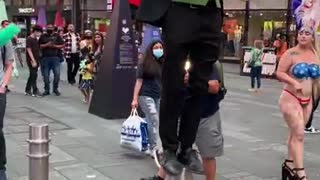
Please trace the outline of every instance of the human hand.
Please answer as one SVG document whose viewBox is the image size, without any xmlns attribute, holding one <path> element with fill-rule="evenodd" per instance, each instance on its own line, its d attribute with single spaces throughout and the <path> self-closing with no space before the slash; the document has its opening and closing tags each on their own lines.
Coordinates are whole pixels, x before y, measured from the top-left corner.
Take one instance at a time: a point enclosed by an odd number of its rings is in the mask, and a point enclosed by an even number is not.
<svg viewBox="0 0 320 180">
<path fill-rule="evenodd" d="M 0 86 L 0 94 L 5 94 L 6 92 L 6 88 L 4 86 Z"/>
<path fill-rule="evenodd" d="M 217 94 L 219 92 L 220 86 L 219 82 L 216 80 L 210 80 L 208 83 L 209 88 L 208 86 L 208 92 L 211 94 Z"/>
<path fill-rule="evenodd" d="M 301 92 L 303 88 L 302 84 L 300 82 L 296 82 L 293 86 L 295 87 L 293 88 L 297 91 L 295 92 Z"/>
<path fill-rule="evenodd" d="M 190 75 L 189 72 L 186 72 L 185 76 L 184 77 L 184 83 L 187 85 L 188 84 Z"/>
<path fill-rule="evenodd" d="M 37 62 L 36 61 L 32 61 L 31 64 L 33 68 L 37 67 Z"/>
<path fill-rule="evenodd" d="M 138 108 L 138 100 L 137 99 L 133 99 L 131 105 L 132 109 L 134 109 Z"/>
</svg>

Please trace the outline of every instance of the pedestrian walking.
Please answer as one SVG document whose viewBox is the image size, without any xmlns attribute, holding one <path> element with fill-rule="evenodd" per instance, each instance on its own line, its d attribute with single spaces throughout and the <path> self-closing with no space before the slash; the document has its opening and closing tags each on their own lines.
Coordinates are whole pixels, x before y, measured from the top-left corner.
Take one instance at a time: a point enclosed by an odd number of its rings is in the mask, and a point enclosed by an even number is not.
<svg viewBox="0 0 320 180">
<path fill-rule="evenodd" d="M 39 42 L 41 50 L 42 57 L 41 61 L 43 70 L 44 82 L 44 90 L 43 96 L 47 96 L 50 95 L 50 73 L 52 70 L 54 75 L 53 86 L 53 92 L 56 96 L 60 96 L 61 94 L 59 90 L 60 72 L 60 65 L 59 50 L 61 50 L 64 46 L 64 42 L 63 40 L 58 34 L 54 33 L 54 26 L 49 24 L 47 27 L 47 32 L 40 37 Z"/>
<path fill-rule="evenodd" d="M 300 12 L 297 14 L 297 19 L 304 18 L 301 28 L 299 21 L 297 22 L 298 32 L 297 40 L 298 44 L 294 47 L 288 50 L 281 58 L 277 72 L 277 77 L 285 84 L 279 100 L 279 106 L 285 120 L 288 125 L 289 130 L 288 147 L 288 156 L 282 166 L 282 179 L 304 180 L 308 179 L 304 166 L 304 130 L 312 112 L 313 104 L 312 98 L 313 94 L 316 100 L 319 96 L 319 80 L 320 76 L 319 57 L 314 47 L 315 33 L 320 22 L 314 22 L 315 19 L 319 20 L 319 17 L 300 17 L 304 10 L 306 4 L 302 3 L 294 12 Z M 320 7 L 320 2 L 317 2 L 312 9 L 315 13 L 310 14 L 317 14 L 316 7 Z"/>
<path fill-rule="evenodd" d="M 29 78 L 28 78 L 25 90 L 25 94 L 31 96 L 36 97 L 40 97 L 42 96 L 39 91 L 37 84 L 38 73 L 40 62 L 40 48 L 38 40 L 42 33 L 42 27 L 37 25 L 32 28 L 32 32 L 30 36 L 27 38 L 26 43 L 26 49 L 27 57 L 26 59 L 29 70 Z"/>
<path fill-rule="evenodd" d="M 87 59 L 85 59 L 81 62 L 80 69 L 80 74 L 82 77 L 81 82 L 80 80 L 79 88 L 82 93 L 84 97 L 83 102 L 85 103 L 89 103 L 90 101 L 91 94 L 94 86 L 94 82 L 95 66 L 95 62 L 93 56 L 89 55 Z"/>
<path fill-rule="evenodd" d="M 163 166 L 166 171 L 171 174 L 176 175 L 182 173 L 183 165 L 198 164 L 192 162 L 197 159 L 190 149 L 195 140 L 200 120 L 201 102 L 201 95 L 207 92 L 208 88 L 208 84 L 212 71 L 212 64 L 219 58 L 219 52 L 222 36 L 221 32 L 223 12 L 223 0 L 142 0 L 137 13 L 137 18 L 143 22 L 162 27 L 163 39 L 165 45 L 166 57 L 169 61 L 164 61 L 162 73 L 162 89 L 160 109 L 160 125 L 159 130 L 164 152 L 164 162 Z M 184 108 L 190 110 L 183 121 L 178 128 L 178 120 L 181 114 L 187 113 L 180 108 L 184 106 L 185 96 L 181 91 L 184 85 L 183 81 L 184 73 L 184 63 L 189 54 L 193 66 L 190 71 L 190 84 L 188 88 L 190 92 L 190 99 L 188 105 L 193 106 Z M 185 137 L 179 138 L 177 134 L 178 129 L 186 135 Z M 203 168 L 201 167 L 189 167 L 194 169 Z M 185 124 L 183 129 L 181 125 Z M 180 157 L 178 161 L 177 154 Z M 188 162 L 182 164 L 180 162 Z M 180 151 L 178 151 L 180 144 Z"/>
<path fill-rule="evenodd" d="M 254 42 L 254 46 L 250 53 L 251 55 L 250 59 L 248 63 L 249 67 L 251 67 L 250 75 L 251 79 L 251 88 L 247 90 L 249 90 L 251 92 L 256 92 L 260 91 L 261 86 L 261 82 L 262 68 L 263 64 L 262 61 L 264 56 L 263 49 L 263 41 L 257 40 Z M 257 81 L 257 89 L 255 85 Z"/>
<path fill-rule="evenodd" d="M 319 134 L 320 132 L 320 130 L 316 128 L 312 125 L 312 123 L 314 119 L 314 114 L 317 109 L 319 105 L 320 98 L 313 95 L 312 97 L 313 101 L 312 106 L 313 104 L 312 109 L 312 111 L 310 115 L 309 119 L 305 127 L 304 133 L 305 132 L 307 134 Z"/>
<path fill-rule="evenodd" d="M 79 34 L 75 32 L 75 29 L 73 24 L 69 24 L 68 27 L 68 31 L 63 37 L 65 45 L 64 48 L 64 56 L 66 60 L 67 64 L 67 72 L 68 80 L 69 84 L 74 85 L 76 82 L 75 78 L 78 72 L 80 64 L 80 36 Z"/>
<path fill-rule="evenodd" d="M 136 108 L 140 106 L 146 117 L 146 120 L 148 124 L 149 145 L 149 149 L 146 153 L 151 155 L 155 154 L 153 153 L 157 148 L 158 135 L 159 115 L 160 96 L 161 74 L 161 65 L 164 60 L 164 52 L 162 42 L 156 41 L 151 43 L 144 54 L 144 58 L 142 60 L 138 65 L 137 74 L 136 78 L 137 78 L 134 90 L 132 104 L 131 103 L 132 108 Z"/>
<path fill-rule="evenodd" d="M 81 59 L 82 61 L 85 60 L 89 58 L 88 56 L 92 53 L 93 53 L 93 34 L 91 30 L 85 30 L 84 35 L 81 41 L 80 40 L 80 45 Z M 79 85 L 81 82 L 82 76 L 80 73 L 79 78 Z"/>
</svg>

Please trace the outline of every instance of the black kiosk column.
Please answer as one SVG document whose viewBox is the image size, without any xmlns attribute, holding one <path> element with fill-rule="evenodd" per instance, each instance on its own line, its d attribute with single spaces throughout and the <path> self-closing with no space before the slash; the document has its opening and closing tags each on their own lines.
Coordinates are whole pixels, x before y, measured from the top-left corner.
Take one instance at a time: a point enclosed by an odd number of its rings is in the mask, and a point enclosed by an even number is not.
<svg viewBox="0 0 320 180">
<path fill-rule="evenodd" d="M 117 0 L 111 18 L 111 23 L 108 30 L 108 34 L 105 40 L 105 45 L 100 67 L 97 77 L 94 91 L 89 109 L 89 113 L 108 119 L 112 119 L 127 118 L 130 112 L 131 103 L 135 81 L 135 76 L 137 60 L 137 49 L 135 46 L 135 41 L 133 37 L 133 23 L 131 19 L 130 10 L 128 0 Z"/>
</svg>

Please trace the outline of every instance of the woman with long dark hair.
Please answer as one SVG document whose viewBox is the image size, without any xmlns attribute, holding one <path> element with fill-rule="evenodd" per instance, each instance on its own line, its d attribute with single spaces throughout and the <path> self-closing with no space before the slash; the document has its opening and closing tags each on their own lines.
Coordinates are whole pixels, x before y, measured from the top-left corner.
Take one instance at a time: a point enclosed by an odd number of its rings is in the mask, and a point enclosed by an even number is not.
<svg viewBox="0 0 320 180">
<path fill-rule="evenodd" d="M 94 54 L 95 64 L 96 71 L 98 72 L 100 63 L 101 63 L 101 57 L 103 52 L 104 46 L 104 38 L 102 33 L 98 32 L 96 32 L 93 40 L 93 49 L 92 53 Z"/>
<path fill-rule="evenodd" d="M 159 115 L 160 92 L 160 88 L 161 82 L 160 83 L 161 75 L 161 65 L 164 59 L 164 55 L 163 46 L 162 42 L 156 41 L 149 45 L 143 58 L 141 62 L 139 62 L 137 72 L 137 78 L 134 90 L 134 93 L 132 103 L 132 108 L 137 108 L 139 104 L 146 117 L 146 121 L 148 122 L 149 142 L 149 151 L 151 155 L 157 146 L 158 133 Z"/>
</svg>

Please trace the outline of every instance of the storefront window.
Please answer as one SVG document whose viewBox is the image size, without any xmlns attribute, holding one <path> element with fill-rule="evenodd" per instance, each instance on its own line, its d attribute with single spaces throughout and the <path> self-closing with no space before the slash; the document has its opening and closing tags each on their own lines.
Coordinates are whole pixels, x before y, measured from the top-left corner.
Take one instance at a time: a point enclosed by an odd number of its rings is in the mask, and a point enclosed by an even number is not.
<svg viewBox="0 0 320 180">
<path fill-rule="evenodd" d="M 286 25 L 287 11 L 285 10 L 272 10 L 268 11 L 250 11 L 249 22 L 249 24 L 248 45 L 252 46 L 254 41 L 257 40 L 264 40 L 265 42 L 265 46 L 273 47 L 272 46 L 274 41 L 279 37 L 284 38 L 286 37 L 286 30 L 287 32 Z"/>
<path fill-rule="evenodd" d="M 36 0 L 36 5 L 39 6 L 44 6 L 46 3 L 46 1 L 44 0 Z"/>
<path fill-rule="evenodd" d="M 5 5 L 10 6 L 11 4 L 11 0 L 5 0 Z"/>
<path fill-rule="evenodd" d="M 57 4 L 57 0 L 48 0 L 49 5 L 52 6 L 56 5 Z"/>
<path fill-rule="evenodd" d="M 72 4 L 72 0 L 64 0 L 64 5 L 67 6 L 71 6 Z"/>
<path fill-rule="evenodd" d="M 223 28 L 224 36 L 225 34 L 224 43 L 224 55 L 230 57 L 240 58 L 243 41 L 244 26 L 245 20 L 245 11 L 226 11 L 225 15 L 226 15 L 224 22 Z"/>
<path fill-rule="evenodd" d="M 33 6 L 34 2 L 33 4 L 33 0 L 24 0 L 24 5 L 27 6 Z"/>
<path fill-rule="evenodd" d="M 107 32 L 108 27 L 110 24 L 110 19 L 104 18 L 106 17 L 106 13 L 102 11 L 98 12 L 92 11 L 83 11 L 84 15 L 85 15 L 83 20 L 84 24 L 82 30 L 88 29 L 96 31 L 105 32 Z"/>
<path fill-rule="evenodd" d="M 16 6 L 22 6 L 23 2 L 22 4 L 22 0 L 13 0 L 13 5 Z"/>
</svg>

